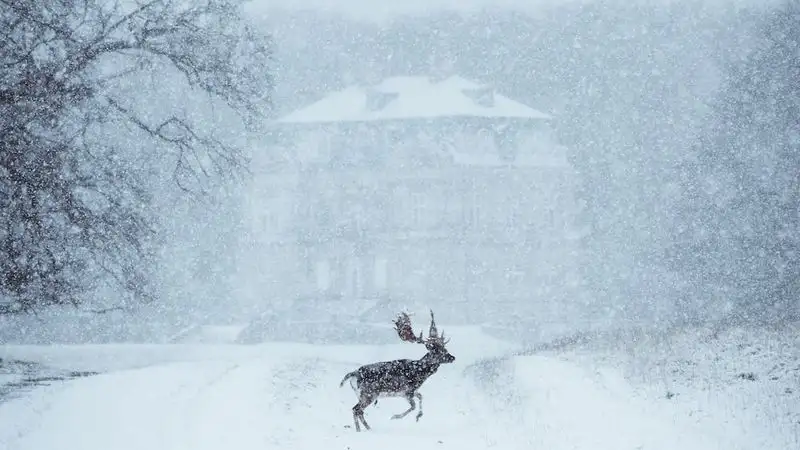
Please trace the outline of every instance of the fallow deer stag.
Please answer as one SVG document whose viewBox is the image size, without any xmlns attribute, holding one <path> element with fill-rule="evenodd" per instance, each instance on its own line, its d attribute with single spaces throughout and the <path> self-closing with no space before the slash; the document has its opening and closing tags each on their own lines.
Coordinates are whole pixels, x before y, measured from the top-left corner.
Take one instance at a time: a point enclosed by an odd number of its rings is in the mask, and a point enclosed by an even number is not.
<svg viewBox="0 0 800 450">
<path fill-rule="evenodd" d="M 401 313 L 394 322 L 396 330 L 401 340 L 425 345 L 428 352 L 419 360 L 401 359 L 381 362 L 365 365 L 345 375 L 340 384 L 340 388 L 348 379 L 355 378 L 356 382 L 355 387 L 359 396 L 359 401 L 352 409 L 356 431 L 361 431 L 360 422 L 367 430 L 371 429 L 364 417 L 364 409 L 381 397 L 404 397 L 410 405 L 409 409 L 401 413 L 393 415 L 391 419 L 400 419 L 416 409 L 415 397 L 419 402 L 419 411 L 416 417 L 417 422 L 422 415 L 422 395 L 417 391 L 426 380 L 437 371 L 440 365 L 455 362 L 455 357 L 449 353 L 445 347 L 449 340 L 444 340 L 444 332 L 440 337 L 435 324 L 433 311 L 431 311 L 431 322 L 428 339 L 423 339 L 421 330 L 419 337 L 415 336 L 407 313 Z"/>
</svg>

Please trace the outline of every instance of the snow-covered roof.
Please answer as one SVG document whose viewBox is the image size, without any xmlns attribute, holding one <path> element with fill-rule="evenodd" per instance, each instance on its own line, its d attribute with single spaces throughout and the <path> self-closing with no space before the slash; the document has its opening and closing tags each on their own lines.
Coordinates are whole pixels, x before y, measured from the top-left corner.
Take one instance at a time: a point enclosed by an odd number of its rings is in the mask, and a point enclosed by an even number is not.
<svg viewBox="0 0 800 450">
<path fill-rule="evenodd" d="M 427 118 L 459 117 L 513 118 L 533 120 L 550 119 L 549 115 L 499 94 L 491 87 L 473 82 L 458 76 L 452 76 L 440 81 L 420 76 L 400 76 L 387 79 L 376 85 L 366 87 L 362 86 L 352 86 L 329 94 L 317 102 L 293 112 L 277 120 L 278 123 L 316 123 L 361 122 Z"/>
</svg>

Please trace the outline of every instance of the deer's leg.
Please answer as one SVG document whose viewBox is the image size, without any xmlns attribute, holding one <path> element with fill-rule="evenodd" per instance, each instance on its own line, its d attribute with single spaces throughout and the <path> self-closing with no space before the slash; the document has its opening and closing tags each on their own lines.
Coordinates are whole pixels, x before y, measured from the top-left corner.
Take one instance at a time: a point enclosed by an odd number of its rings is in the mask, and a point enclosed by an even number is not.
<svg viewBox="0 0 800 450">
<path fill-rule="evenodd" d="M 416 416 L 416 421 L 419 421 L 423 414 L 422 400 L 422 396 L 418 391 L 415 395 L 419 402 L 419 411 L 417 415 Z"/>
<path fill-rule="evenodd" d="M 362 393 L 357 404 L 353 408 L 353 415 L 356 431 L 360 431 L 360 424 L 361 422 L 368 431 L 370 428 L 364 417 L 364 409 L 375 400 L 369 396 Z"/>
<path fill-rule="evenodd" d="M 392 416 L 392 419 L 400 419 L 404 417 L 416 408 L 416 406 L 414 398 L 416 394 L 412 392 L 405 395 L 406 400 L 409 402 L 409 409 L 400 414 L 396 414 Z"/>
<path fill-rule="evenodd" d="M 359 416 L 362 424 L 363 424 L 366 429 L 366 430 L 370 430 L 371 428 L 368 424 L 365 419 L 363 410 L 362 410 Z"/>
<path fill-rule="evenodd" d="M 353 408 L 352 407 L 354 424 L 356 431 L 360 431 L 360 427 L 359 418 L 360 414 L 363 414 L 363 410 L 360 407 L 360 403 L 359 401 Z"/>
</svg>

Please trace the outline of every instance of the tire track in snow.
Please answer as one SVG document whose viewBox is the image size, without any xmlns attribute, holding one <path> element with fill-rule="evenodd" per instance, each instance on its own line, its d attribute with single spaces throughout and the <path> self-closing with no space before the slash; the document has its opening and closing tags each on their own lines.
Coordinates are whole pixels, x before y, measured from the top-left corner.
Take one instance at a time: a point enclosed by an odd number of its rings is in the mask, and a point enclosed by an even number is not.
<svg viewBox="0 0 800 450">
<path fill-rule="evenodd" d="M 165 437 L 163 448 L 187 449 L 250 448 L 284 448 L 288 441 L 284 435 L 274 425 L 274 389 L 272 385 L 274 363 L 261 360 L 252 360 L 230 365 L 204 381 L 185 400 L 177 412 L 177 422 L 165 425 L 169 435 Z"/>
<path fill-rule="evenodd" d="M 317 358 L 306 358 L 302 359 L 290 361 L 286 363 L 273 373 L 273 390 L 275 394 L 275 400 L 277 404 L 281 404 L 284 408 L 286 413 L 292 413 L 298 408 L 310 408 L 313 406 L 304 394 L 319 387 L 319 378 L 323 368 L 323 364 L 321 360 Z"/>
<path fill-rule="evenodd" d="M 17 400 L 17 401 L 29 404 L 31 408 L 26 412 L 32 416 L 11 438 L 0 441 L 0 448 L 12 448 L 16 442 L 22 440 L 28 435 L 36 431 L 41 428 L 41 424 L 40 420 L 35 420 L 40 418 L 52 409 L 52 396 L 42 396 L 40 397 L 23 397 Z M 47 390 L 52 392 L 56 392 L 64 388 L 63 384 L 58 386 L 49 386 L 41 391 Z"/>
<path fill-rule="evenodd" d="M 4 436 L 11 443 L 1 448 L 24 450 L 35 448 L 84 448 L 88 450 L 112 448 L 121 442 L 132 448 L 187 450 L 249 449 L 320 448 L 363 450 L 410 448 L 417 450 L 474 450 L 493 447 L 511 450 L 519 447 L 508 436 L 514 433 L 500 415 L 487 405 L 486 397 L 471 379 L 465 378 L 459 365 L 443 367 L 422 388 L 425 416 L 417 423 L 412 415 L 400 420 L 391 420 L 390 416 L 406 409 L 407 403 L 402 399 L 384 399 L 367 411 L 367 418 L 374 429 L 363 434 L 345 426 L 353 424 L 351 409 L 357 398 L 348 386 L 339 388 L 341 377 L 355 367 L 333 358 L 327 358 L 323 350 L 316 354 L 294 354 L 282 351 L 233 361 L 205 361 L 171 364 L 98 376 L 65 390 L 62 396 L 40 396 L 41 400 L 54 401 L 55 408 L 41 417 L 14 419 L 15 427 L 33 424 L 37 429 L 30 435 L 16 440 L 9 433 Z"/>
</svg>

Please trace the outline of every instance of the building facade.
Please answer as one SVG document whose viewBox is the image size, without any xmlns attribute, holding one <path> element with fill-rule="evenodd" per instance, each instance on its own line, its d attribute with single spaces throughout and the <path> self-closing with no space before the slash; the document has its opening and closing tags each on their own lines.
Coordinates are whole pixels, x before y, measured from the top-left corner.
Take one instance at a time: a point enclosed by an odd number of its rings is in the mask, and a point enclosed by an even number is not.
<svg viewBox="0 0 800 450">
<path fill-rule="evenodd" d="M 257 261 L 244 271 L 256 297 L 283 303 L 302 299 L 331 301 L 361 312 L 382 301 L 393 306 L 423 304 L 447 311 L 450 320 L 474 322 L 516 311 L 520 314 L 536 314 L 563 303 L 570 284 L 576 283 L 577 234 L 573 219 L 577 208 L 572 194 L 575 178 L 564 151 L 547 133 L 547 116 L 460 77 L 434 81 L 423 77 L 397 77 L 368 88 L 353 88 L 333 94 L 278 121 L 272 153 L 281 155 L 280 169 L 274 169 L 274 158 L 268 158 L 257 171 L 248 199 L 251 231 L 244 247 L 251 255 L 246 261 Z"/>
</svg>

